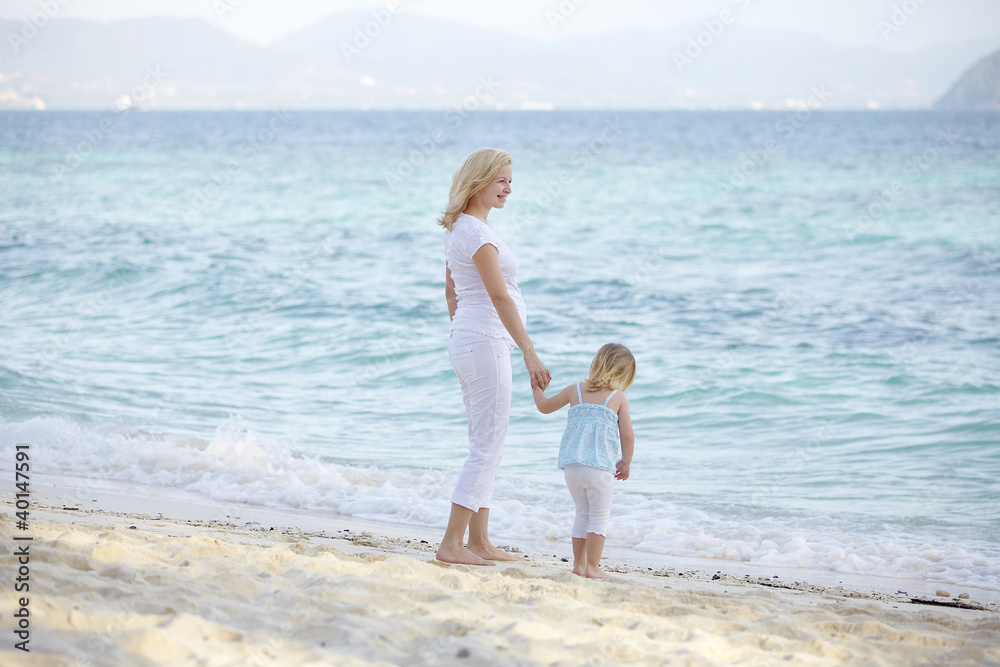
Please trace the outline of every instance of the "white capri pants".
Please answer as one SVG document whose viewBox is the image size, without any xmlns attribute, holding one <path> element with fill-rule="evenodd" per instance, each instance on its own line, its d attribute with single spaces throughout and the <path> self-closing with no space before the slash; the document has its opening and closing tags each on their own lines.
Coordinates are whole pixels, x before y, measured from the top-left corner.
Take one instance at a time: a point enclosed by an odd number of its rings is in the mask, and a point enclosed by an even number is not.
<svg viewBox="0 0 1000 667">
<path fill-rule="evenodd" d="M 468 331 L 453 331 L 450 336 L 449 355 L 461 385 L 464 403 L 469 423 L 468 430 L 470 454 L 461 472 L 450 502 L 475 511 L 491 505 L 495 475 L 501 462 L 506 433 L 508 428 L 512 391 L 512 373 L 510 357 L 514 346 L 507 341 Z"/>
<path fill-rule="evenodd" d="M 565 466 L 564 475 L 568 488 L 576 506 L 576 516 L 572 532 L 572 538 L 585 539 L 589 532 L 605 537 L 607 536 L 613 490 L 614 476 L 608 471 L 580 464 L 572 463 Z"/>
</svg>

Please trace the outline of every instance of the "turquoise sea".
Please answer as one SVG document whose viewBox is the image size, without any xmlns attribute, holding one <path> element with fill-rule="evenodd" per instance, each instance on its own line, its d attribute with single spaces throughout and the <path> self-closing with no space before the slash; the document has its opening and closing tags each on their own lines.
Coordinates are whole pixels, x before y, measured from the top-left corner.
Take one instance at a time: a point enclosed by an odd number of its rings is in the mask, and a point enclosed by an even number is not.
<svg viewBox="0 0 1000 667">
<path fill-rule="evenodd" d="M 660 559 L 706 557 L 741 563 L 952 583 L 1000 591 L 1000 114 L 912 112 L 123 112 L 4 112 L 0 123 L 0 470 L 13 471 L 15 443 L 31 443 L 35 472 L 172 489 L 219 503 L 248 503 L 441 529 L 466 445 L 461 393 L 448 359 L 442 235 L 435 222 L 461 157 L 479 146 L 502 146 L 514 155 L 513 195 L 489 220 L 517 254 L 530 332 L 558 387 L 580 380 L 601 343 L 623 341 L 638 358 L 638 379 L 629 393 L 637 437 L 631 480 L 616 485 L 610 544 Z M 517 352 L 513 416 L 490 525 L 499 542 L 568 540 L 573 510 L 555 462 L 566 413 L 538 414 Z"/>
</svg>

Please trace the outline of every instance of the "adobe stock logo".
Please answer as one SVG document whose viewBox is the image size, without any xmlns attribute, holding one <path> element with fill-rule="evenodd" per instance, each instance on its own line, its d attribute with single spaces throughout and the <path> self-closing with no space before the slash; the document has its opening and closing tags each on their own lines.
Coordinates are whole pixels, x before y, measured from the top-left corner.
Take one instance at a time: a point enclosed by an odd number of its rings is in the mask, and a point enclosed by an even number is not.
<svg viewBox="0 0 1000 667">
<path fill-rule="evenodd" d="M 717 16 L 703 21 L 704 29 L 700 31 L 694 36 L 687 39 L 686 47 L 683 52 L 673 51 L 673 59 L 678 72 L 683 72 L 685 68 L 691 65 L 707 51 L 723 34 L 729 25 L 733 24 L 739 16 L 732 10 L 727 8 L 720 10 Z M 751 0 L 732 0 L 732 4 L 745 11 L 751 6 Z"/>
<path fill-rule="evenodd" d="M 584 0 L 562 0 L 558 6 L 557 11 L 547 10 L 545 15 L 551 30 L 555 32 L 560 24 L 567 21 L 577 10 L 579 6 L 583 4 Z"/>
<path fill-rule="evenodd" d="M 877 22 L 877 26 L 884 40 L 889 40 L 889 35 L 902 29 L 917 12 L 926 4 L 927 0 L 905 0 L 900 4 L 894 4 L 888 20 L 881 19 Z"/>
<path fill-rule="evenodd" d="M 21 48 L 37 36 L 41 30 L 47 26 L 50 20 L 56 17 L 60 12 L 63 5 L 67 4 L 68 0 L 44 0 L 38 4 L 40 11 L 35 12 L 30 18 L 24 18 L 21 26 L 20 33 L 9 32 L 7 36 L 14 54 L 18 54 Z"/>
<path fill-rule="evenodd" d="M 373 40 L 379 37 L 384 29 L 390 25 L 396 15 L 402 11 L 401 3 L 397 0 L 391 0 L 386 3 L 386 9 L 380 9 L 371 12 L 372 20 L 368 21 L 362 26 L 355 26 L 352 42 L 340 42 L 340 50 L 345 59 L 349 63 L 371 45 Z"/>
<path fill-rule="evenodd" d="M 60 178 L 70 173 L 83 163 L 89 153 L 96 150 L 112 135 L 118 124 L 131 115 L 133 110 L 154 97 L 158 86 L 167 78 L 168 74 L 157 65 L 146 67 L 142 81 L 117 98 L 111 112 L 113 116 L 102 118 L 99 123 L 84 132 L 81 139 L 73 146 L 68 148 L 64 159 L 55 165 L 54 174 Z"/>
<path fill-rule="evenodd" d="M 441 125 L 419 138 L 413 140 L 414 149 L 410 151 L 406 157 L 399 160 L 394 171 L 385 173 L 385 179 L 390 190 L 394 191 L 427 162 L 450 137 L 453 131 L 458 129 L 471 114 L 492 100 L 493 94 L 500 84 L 490 75 L 479 77 L 475 90 L 444 112 L 441 117 Z"/>
</svg>

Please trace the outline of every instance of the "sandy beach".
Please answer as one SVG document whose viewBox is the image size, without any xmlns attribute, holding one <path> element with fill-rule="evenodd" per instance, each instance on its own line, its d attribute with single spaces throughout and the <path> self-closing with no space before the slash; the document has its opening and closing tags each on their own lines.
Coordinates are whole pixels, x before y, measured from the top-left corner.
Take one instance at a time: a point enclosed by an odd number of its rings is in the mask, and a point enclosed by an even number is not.
<svg viewBox="0 0 1000 667">
<path fill-rule="evenodd" d="M 5 665 L 568 665 L 595 664 L 680 665 L 777 664 L 828 665 L 1000 665 L 1000 605 L 953 589 L 947 595 L 915 596 L 912 592 L 834 586 L 740 573 L 736 563 L 725 572 L 668 567 L 656 568 L 608 558 L 612 582 L 586 580 L 571 574 L 566 545 L 552 544 L 550 553 L 523 550 L 524 560 L 487 569 L 434 562 L 435 536 L 413 529 L 373 526 L 248 507 L 225 507 L 97 491 L 69 492 L 51 486 L 36 492 L 27 530 L 18 530 L 11 493 L 3 495 L 9 509 L 1 518 L 0 560 L 8 582 L 18 573 L 18 547 L 29 543 L 29 652 L 18 651 L 13 626 L 21 606 L 11 584 L 0 602 L 4 634 L 0 660 Z"/>
</svg>

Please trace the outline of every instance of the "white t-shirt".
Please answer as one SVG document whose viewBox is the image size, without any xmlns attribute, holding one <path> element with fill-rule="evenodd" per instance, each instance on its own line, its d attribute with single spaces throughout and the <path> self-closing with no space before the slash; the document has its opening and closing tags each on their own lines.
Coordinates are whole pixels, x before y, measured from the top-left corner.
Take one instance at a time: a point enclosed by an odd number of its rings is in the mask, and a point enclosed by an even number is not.
<svg viewBox="0 0 1000 667">
<path fill-rule="evenodd" d="M 492 228 L 475 217 L 462 213 L 456 219 L 451 230 L 444 233 L 446 262 L 455 285 L 457 304 L 456 314 L 451 324 L 451 330 L 464 330 L 477 332 L 493 338 L 505 339 L 513 345 L 513 340 L 502 323 L 479 275 L 473 259 L 474 254 L 484 245 L 491 244 L 497 248 L 501 270 L 509 294 L 514 301 L 522 323 L 526 324 L 526 310 L 523 298 L 515 278 L 518 268 L 518 262 L 514 254 Z"/>
</svg>

